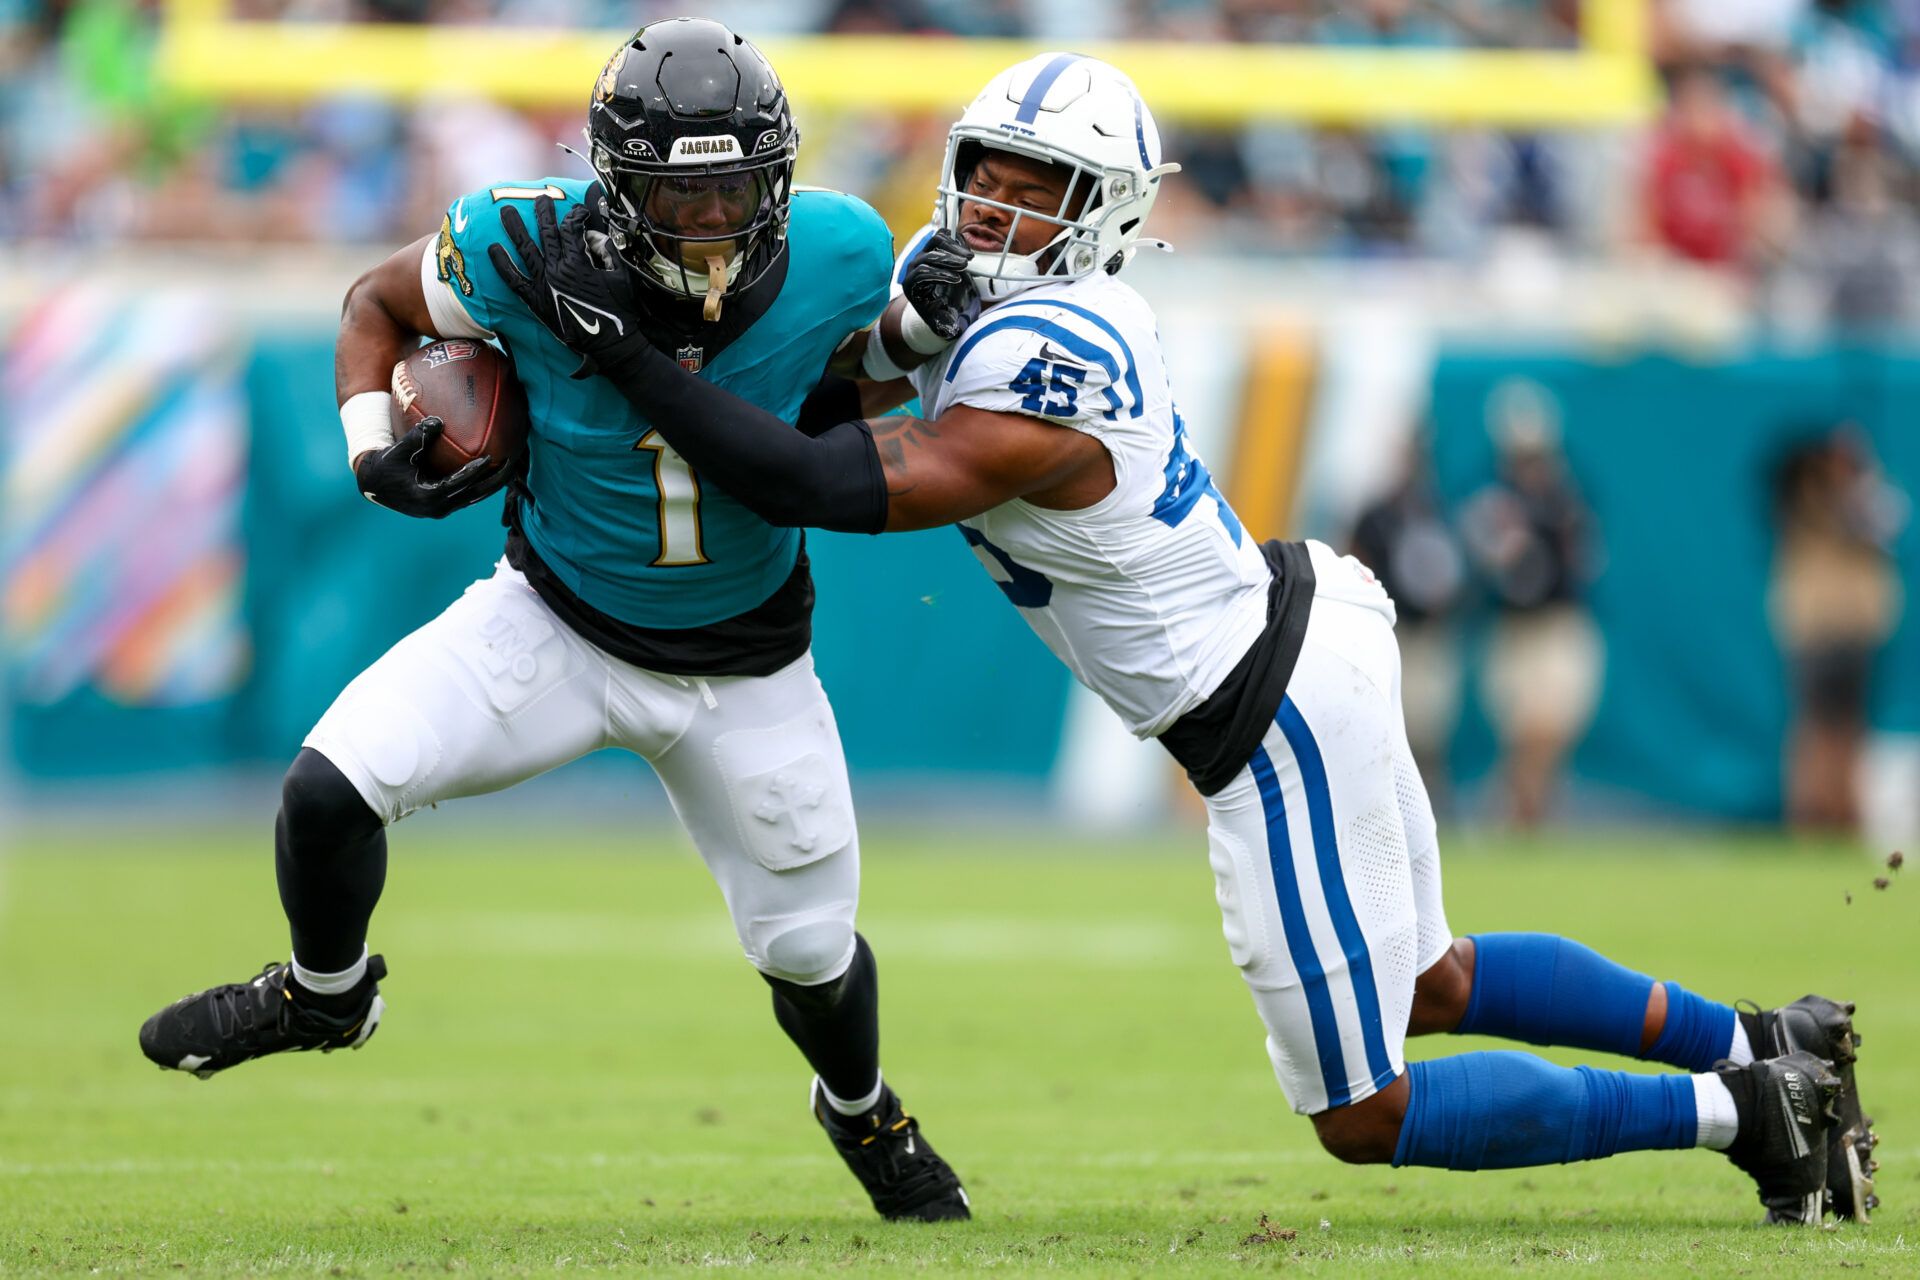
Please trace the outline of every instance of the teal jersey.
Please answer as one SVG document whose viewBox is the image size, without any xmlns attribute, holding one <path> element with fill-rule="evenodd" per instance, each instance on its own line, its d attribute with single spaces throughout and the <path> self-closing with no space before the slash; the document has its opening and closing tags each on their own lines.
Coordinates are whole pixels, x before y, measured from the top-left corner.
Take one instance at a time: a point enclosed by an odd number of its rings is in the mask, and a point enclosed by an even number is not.
<svg viewBox="0 0 1920 1280">
<path fill-rule="evenodd" d="M 641 414 L 604 378 L 573 379 L 580 360 L 544 327 L 502 281 L 488 257 L 487 246 L 498 242 L 514 252 L 501 227 L 500 212 L 512 203 L 530 231 L 536 227 L 532 201 L 542 193 L 554 198 L 558 217 L 583 198 L 587 180 L 548 179 L 530 184 L 496 186 L 456 199 L 443 223 L 433 260 L 441 284 L 476 325 L 492 334 L 509 354 L 527 395 L 532 429 L 521 525 L 526 540 L 558 580 L 592 608 L 630 626 L 661 629 L 698 628 L 740 615 L 767 600 L 794 572 L 801 531 L 771 526 L 727 495 L 702 483 Z M 786 278 L 769 310 L 709 361 L 697 346 L 668 353 L 753 404 L 792 423 L 845 335 L 874 322 L 888 301 L 893 255 L 891 233 L 875 211 L 854 196 L 803 189 L 792 195 Z"/>
</svg>

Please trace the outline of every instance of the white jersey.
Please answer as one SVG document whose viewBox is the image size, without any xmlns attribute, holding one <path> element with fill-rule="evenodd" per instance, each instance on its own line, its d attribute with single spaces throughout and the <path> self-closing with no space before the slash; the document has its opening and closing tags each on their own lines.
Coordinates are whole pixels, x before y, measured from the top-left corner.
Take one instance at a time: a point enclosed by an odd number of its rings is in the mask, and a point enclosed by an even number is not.
<svg viewBox="0 0 1920 1280">
<path fill-rule="evenodd" d="M 1137 292 L 1111 275 L 1099 274 L 1081 280 L 1043 285 L 986 308 L 956 343 L 911 374 L 928 421 L 956 405 L 1027 414 L 1098 439 L 1111 456 L 1117 486 L 1092 507 L 1066 512 L 1016 499 L 960 523 L 960 529 L 990 574 L 1050 649 L 1140 737 L 1156 736 L 1211 695 L 1263 632 L 1271 572 L 1254 538 L 1242 526 L 1189 444 L 1172 395 L 1152 311 Z"/>
</svg>

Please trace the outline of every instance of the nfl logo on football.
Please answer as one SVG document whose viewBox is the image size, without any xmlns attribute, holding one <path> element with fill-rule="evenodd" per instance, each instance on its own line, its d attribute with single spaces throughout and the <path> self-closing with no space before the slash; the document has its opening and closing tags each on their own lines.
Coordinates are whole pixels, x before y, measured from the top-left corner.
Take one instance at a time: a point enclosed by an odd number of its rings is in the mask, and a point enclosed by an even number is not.
<svg viewBox="0 0 1920 1280">
<path fill-rule="evenodd" d="M 427 348 L 425 358 L 430 368 L 437 368 L 451 362 L 473 358 L 477 353 L 477 344 L 467 341 L 447 340 Z"/>
</svg>

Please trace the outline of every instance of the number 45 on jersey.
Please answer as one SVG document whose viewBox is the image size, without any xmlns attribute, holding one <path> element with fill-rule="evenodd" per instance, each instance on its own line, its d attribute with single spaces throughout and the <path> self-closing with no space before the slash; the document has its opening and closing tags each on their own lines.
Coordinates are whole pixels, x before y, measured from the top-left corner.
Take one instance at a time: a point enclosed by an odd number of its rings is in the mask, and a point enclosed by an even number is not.
<svg viewBox="0 0 1920 1280">
<path fill-rule="evenodd" d="M 1025 412 L 1054 417 L 1069 417 L 1077 412 L 1077 395 L 1079 387 L 1084 384 L 1088 371 L 1082 366 L 1035 357 L 1030 359 L 1010 383 L 1008 389 L 1022 395 L 1021 408 Z"/>
</svg>

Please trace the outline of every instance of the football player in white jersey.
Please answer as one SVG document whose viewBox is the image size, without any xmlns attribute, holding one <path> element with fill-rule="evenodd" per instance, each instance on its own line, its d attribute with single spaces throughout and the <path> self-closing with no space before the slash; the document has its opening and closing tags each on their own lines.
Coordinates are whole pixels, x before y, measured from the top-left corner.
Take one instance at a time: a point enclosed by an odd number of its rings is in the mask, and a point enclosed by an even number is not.
<svg viewBox="0 0 1920 1280">
<path fill-rule="evenodd" d="M 896 296 L 875 330 L 845 347 L 847 422 L 808 435 L 682 369 L 635 331 L 585 330 L 549 307 L 556 333 L 638 404 L 691 467 L 771 522 L 873 533 L 953 523 L 1045 643 L 1139 735 L 1164 742 L 1206 800 L 1210 857 L 1230 953 L 1253 993 L 1281 1089 L 1342 1160 L 1476 1169 L 1560 1163 L 1639 1149 L 1715 1147 L 1752 1175 L 1772 1219 L 1818 1223 L 1826 1209 L 1863 1218 L 1871 1204 L 1871 1133 L 1853 1090 L 1851 1006 L 1811 996 L 1782 1008 L 1746 1013 L 1626 969 L 1565 938 L 1515 932 L 1454 939 L 1444 917 L 1434 820 L 1404 735 L 1393 604 L 1365 567 L 1316 543 L 1255 542 L 1188 444 L 1148 304 L 1120 278 L 1166 176 L 1153 117 L 1125 75 L 1096 60 L 1062 52 L 1032 58 L 995 77 L 951 131 L 933 225 L 913 237 L 896 270 Z M 551 224 L 518 244 L 530 271 L 515 287 L 618 316 L 630 288 L 619 273 L 595 269 L 578 228 Z M 1560 1067 L 1525 1052 L 1472 1053 L 1406 1064 L 1406 1035 L 1464 1031 L 1625 1054 L 1684 1068 L 1667 1076 Z M 917 394 L 922 416 L 866 419 Z"/>
</svg>

